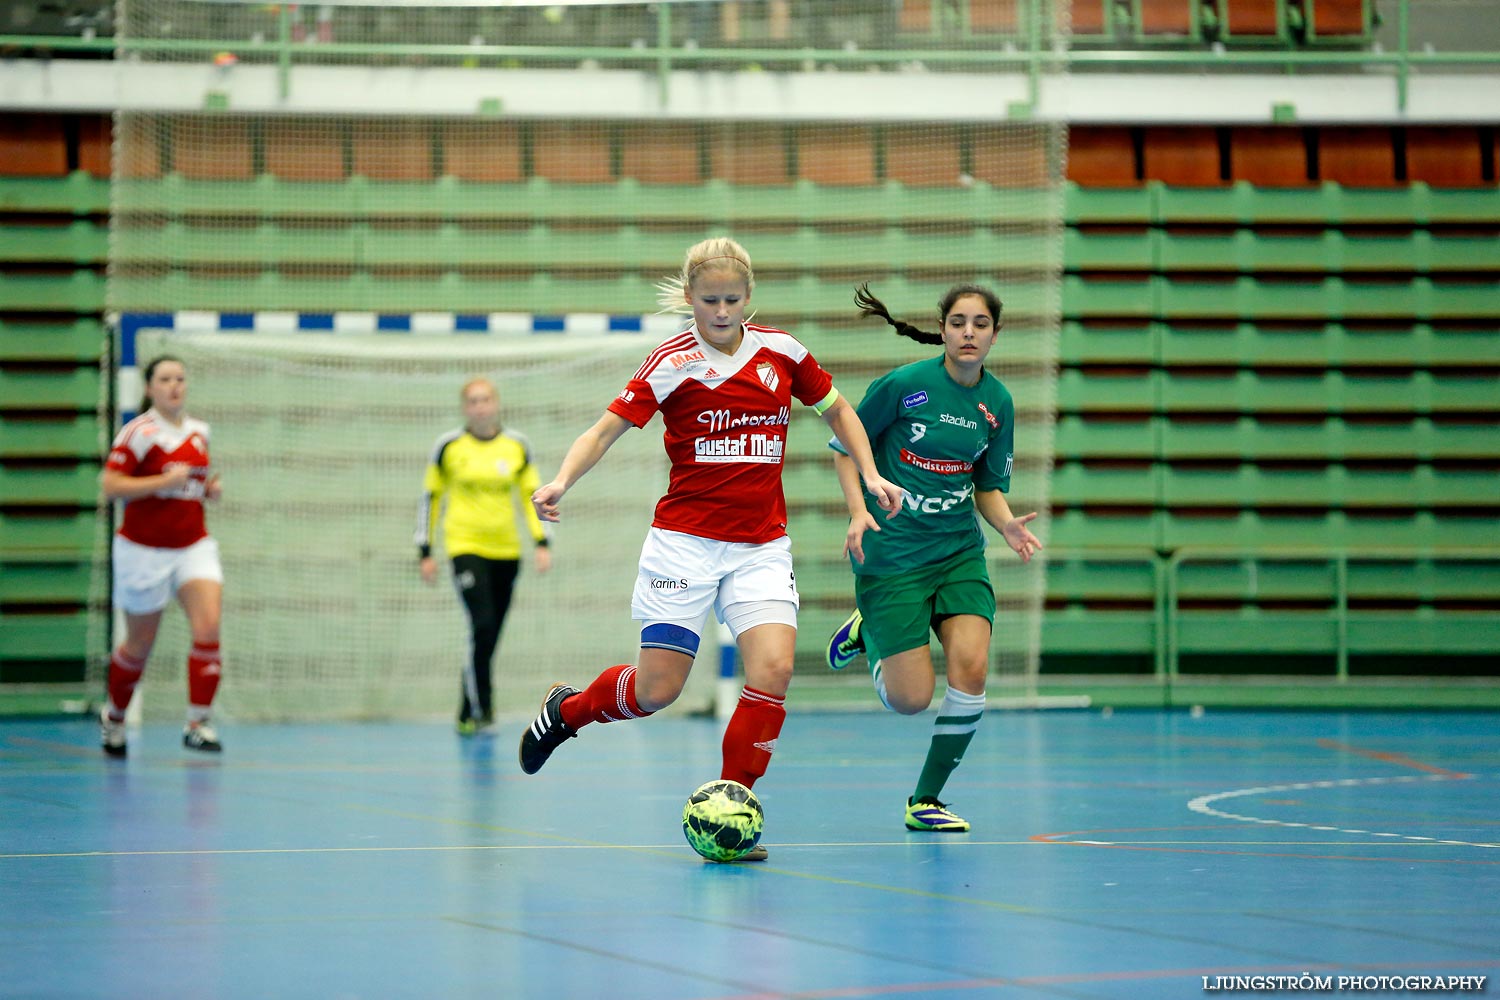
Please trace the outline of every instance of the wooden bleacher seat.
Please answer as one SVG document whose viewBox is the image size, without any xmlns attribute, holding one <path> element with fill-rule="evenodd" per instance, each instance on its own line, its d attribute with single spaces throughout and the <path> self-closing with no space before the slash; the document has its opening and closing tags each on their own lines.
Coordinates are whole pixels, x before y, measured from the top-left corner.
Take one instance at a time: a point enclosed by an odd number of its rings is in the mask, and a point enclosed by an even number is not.
<svg viewBox="0 0 1500 1000">
<path fill-rule="evenodd" d="M 1398 185 L 1395 170 L 1395 151 L 1391 129 L 1378 127 L 1330 127 L 1319 130 L 1319 149 L 1320 179 L 1349 187 L 1393 187 Z"/>
<path fill-rule="evenodd" d="M 1232 39 L 1251 37 L 1278 37 L 1285 33 L 1285 22 L 1282 16 L 1284 5 L 1282 0 L 1221 0 L 1220 14 L 1226 36 Z"/>
<path fill-rule="evenodd" d="M 79 168 L 95 177 L 106 178 L 111 176 L 113 131 L 111 117 L 107 115 L 87 115 L 79 119 Z"/>
<path fill-rule="evenodd" d="M 1230 176 L 1233 181 L 1243 181 L 1258 187 L 1304 187 L 1312 184 L 1308 169 L 1307 142 L 1304 132 L 1300 127 L 1271 126 L 1267 127 L 1235 127 L 1230 132 Z"/>
<path fill-rule="evenodd" d="M 357 123 L 351 132 L 353 173 L 373 180 L 419 182 L 431 181 L 433 177 L 433 138 L 429 127 L 423 123 L 405 120 L 390 121 L 380 120 Z"/>
<path fill-rule="evenodd" d="M 970 172 L 975 179 L 1000 188 L 1044 188 L 1053 183 L 1046 142 L 1039 138 L 1033 126 L 1000 126 L 977 128 L 971 140 Z"/>
<path fill-rule="evenodd" d="M 751 124 L 733 124 L 713 126 L 709 135 L 710 170 L 712 176 L 735 185 L 784 185 L 790 182 L 786 128 L 779 125 Z"/>
<path fill-rule="evenodd" d="M 609 127 L 601 123 L 549 123 L 533 131 L 533 167 L 535 175 L 548 180 L 571 183 L 607 183 L 613 180 Z"/>
<path fill-rule="evenodd" d="M 1018 0 L 968 0 L 969 29 L 978 33 L 992 33 L 1017 34 L 1020 30 L 1020 17 L 1018 7 Z"/>
<path fill-rule="evenodd" d="M 118 133 L 120 158 L 117 166 L 121 178 L 136 180 L 158 179 L 163 176 L 163 168 L 160 138 L 162 132 L 161 121 L 155 117 L 131 114 L 125 116 L 116 123 L 115 128 Z"/>
<path fill-rule="evenodd" d="M 933 0 L 902 0 L 900 8 L 898 24 L 900 31 L 912 33 L 931 33 L 933 29 Z"/>
<path fill-rule="evenodd" d="M 443 123 L 440 134 L 445 174 L 463 181 L 490 183 L 513 183 L 525 180 L 524 161 L 520 127 L 513 122 L 466 121 Z"/>
<path fill-rule="evenodd" d="M 1085 126 L 1070 130 L 1067 179 L 1083 187 L 1133 187 L 1140 184 L 1133 137 L 1130 128 L 1107 126 Z"/>
<path fill-rule="evenodd" d="M 1365 34 L 1369 29 L 1367 9 L 1368 0 L 1303 0 L 1311 36 L 1318 38 L 1356 36 Z"/>
<path fill-rule="evenodd" d="M 62 119 L 57 115 L 8 113 L 0 116 L 0 175 L 20 177 L 62 177 L 68 173 L 67 149 Z"/>
<path fill-rule="evenodd" d="M 206 118 L 195 121 L 177 120 L 172 131 L 172 158 L 174 171 L 189 180 L 214 180 L 249 181 L 254 175 L 254 158 L 249 121 L 237 118 Z"/>
<path fill-rule="evenodd" d="M 1113 9 L 1112 0 L 1074 0 L 1070 5 L 1058 5 L 1055 9 L 1055 17 L 1061 27 L 1065 21 L 1072 34 L 1083 36 L 1104 36 L 1112 34 L 1111 14 Z"/>
<path fill-rule="evenodd" d="M 1144 37 L 1153 36 L 1190 36 L 1197 32 L 1196 0 L 1133 0 L 1133 9 L 1138 34 Z"/>
<path fill-rule="evenodd" d="M 662 124 L 646 126 L 630 126 L 624 129 L 621 144 L 621 175 L 643 183 L 691 185 L 700 184 L 703 180 L 700 133 L 698 126 L 685 124 Z"/>
<path fill-rule="evenodd" d="M 960 183 L 962 153 L 960 132 L 956 126 L 901 125 L 888 127 L 884 133 L 886 177 L 912 187 L 951 187 Z"/>
<path fill-rule="evenodd" d="M 1224 181 L 1221 170 L 1221 153 L 1216 129 L 1204 126 L 1146 128 L 1144 133 L 1143 168 L 1145 179 L 1160 181 L 1168 185 L 1183 187 L 1208 187 L 1222 185 Z"/>
<path fill-rule="evenodd" d="M 874 130 L 865 125 L 816 125 L 796 127 L 798 177 L 821 185 L 834 186 L 873 186 L 877 179 Z"/>
<path fill-rule="evenodd" d="M 1409 127 L 1406 133 L 1407 176 L 1409 181 L 1426 183 L 1433 187 L 1456 188 L 1476 188 L 1485 186 L 1480 130 L 1471 126 L 1448 127 Z"/>
<path fill-rule="evenodd" d="M 266 171 L 279 180 L 317 182 L 342 181 L 347 175 L 345 160 L 345 135 L 343 131 L 323 124 L 292 119 L 271 121 L 266 125 L 264 152 Z"/>
</svg>

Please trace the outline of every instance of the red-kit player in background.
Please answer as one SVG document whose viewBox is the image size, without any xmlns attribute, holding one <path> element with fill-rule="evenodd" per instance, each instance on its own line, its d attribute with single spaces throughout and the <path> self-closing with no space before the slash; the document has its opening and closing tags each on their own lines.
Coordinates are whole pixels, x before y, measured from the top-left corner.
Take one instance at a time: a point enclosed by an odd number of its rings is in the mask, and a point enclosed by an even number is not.
<svg viewBox="0 0 1500 1000">
<path fill-rule="evenodd" d="M 217 752 L 222 749 L 209 718 L 220 675 L 219 631 L 221 614 L 222 574 L 217 544 L 206 532 L 203 501 L 220 499 L 219 477 L 212 473 L 208 449 L 209 426 L 185 414 L 186 370 L 181 360 L 163 355 L 145 367 L 145 391 L 140 414 L 123 427 L 115 439 L 101 479 L 105 499 L 125 501 L 121 527 L 113 541 L 114 605 L 125 614 L 125 637 L 110 658 L 106 704 L 101 713 L 101 743 L 106 754 L 123 757 L 126 753 L 125 713 L 154 644 L 163 611 L 175 594 L 183 608 L 191 628 L 192 648 L 187 662 L 189 698 L 183 744 L 194 751 Z"/>
<path fill-rule="evenodd" d="M 556 748 L 585 725 L 645 717 L 671 704 L 681 693 L 699 645 L 699 630 L 710 607 L 735 636 L 747 681 L 722 739 L 722 777 L 751 787 L 765 772 L 785 716 L 784 704 L 793 668 L 798 598 L 791 558 L 781 474 L 792 399 L 814 408 L 845 447 L 881 508 L 894 513 L 900 509 L 900 490 L 878 475 L 863 425 L 807 349 L 786 332 L 744 322 L 754 282 L 749 255 L 733 240 L 717 237 L 690 248 L 681 273 L 661 285 L 664 306 L 691 309 L 693 326 L 658 345 L 596 423 L 572 444 L 554 480 L 535 491 L 532 498 L 541 519 L 556 522 L 562 497 L 630 427 L 643 426 L 660 411 L 671 470 L 667 493 L 659 502 L 642 552 L 632 603 L 632 616 L 643 623 L 638 662 L 609 667 L 582 691 L 559 683 L 548 692 L 538 716 L 522 736 L 518 755 L 523 772 L 536 773 Z M 740 860 L 764 860 L 766 851 L 760 846 Z"/>
</svg>

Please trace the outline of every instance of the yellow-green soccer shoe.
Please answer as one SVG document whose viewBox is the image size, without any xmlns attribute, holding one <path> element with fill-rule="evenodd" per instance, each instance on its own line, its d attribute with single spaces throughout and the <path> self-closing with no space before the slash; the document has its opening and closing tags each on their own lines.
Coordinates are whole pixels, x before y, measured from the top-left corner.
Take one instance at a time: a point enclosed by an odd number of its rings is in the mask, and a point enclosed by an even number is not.
<svg viewBox="0 0 1500 1000">
<path fill-rule="evenodd" d="M 971 824 L 966 820 L 953 814 L 946 806 L 935 798 L 930 796 L 924 796 L 919 799 L 909 799 L 906 807 L 905 824 L 908 830 L 931 832 L 968 832 Z"/>
</svg>

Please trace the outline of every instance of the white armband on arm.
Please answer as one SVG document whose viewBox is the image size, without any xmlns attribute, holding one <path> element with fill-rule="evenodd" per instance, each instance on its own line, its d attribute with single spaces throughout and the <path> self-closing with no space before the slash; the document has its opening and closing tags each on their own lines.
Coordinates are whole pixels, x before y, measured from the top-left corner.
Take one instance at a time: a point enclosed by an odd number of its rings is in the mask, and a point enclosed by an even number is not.
<svg viewBox="0 0 1500 1000">
<path fill-rule="evenodd" d="M 839 398 L 839 394 L 837 388 L 830 388 L 829 393 L 822 399 L 813 406 L 815 413 L 820 416 L 824 414 Z"/>
</svg>

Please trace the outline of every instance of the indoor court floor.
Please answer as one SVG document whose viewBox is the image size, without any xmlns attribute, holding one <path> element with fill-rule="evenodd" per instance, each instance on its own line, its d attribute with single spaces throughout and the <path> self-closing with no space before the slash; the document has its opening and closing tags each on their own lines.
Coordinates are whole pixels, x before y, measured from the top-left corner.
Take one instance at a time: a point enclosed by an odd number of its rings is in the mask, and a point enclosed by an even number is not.
<svg viewBox="0 0 1500 1000">
<path fill-rule="evenodd" d="M 710 865 L 691 854 L 680 833 L 680 805 L 693 787 L 718 775 L 718 724 L 673 716 L 588 729 L 532 778 L 515 764 L 519 715 L 491 738 L 459 739 L 446 724 L 221 725 L 222 759 L 188 755 L 174 726 L 150 725 L 133 734 L 128 761 L 103 759 L 88 720 L 0 720 L 0 996 L 7 998 L 544 998 L 548 1000 L 771 1000 L 775 998 L 1198 998 L 1239 977 L 1319 977 L 1359 979 L 1359 995 L 1417 995 L 1415 977 L 1486 976 L 1485 993 L 1500 988 L 1500 715 L 1478 713 L 990 712 L 945 796 L 975 827 L 968 835 L 907 833 L 901 811 L 924 752 L 933 717 L 792 712 L 758 792 L 767 813 L 765 864 Z M 1369 989 L 1380 977 L 1399 977 L 1402 989 Z"/>
</svg>

